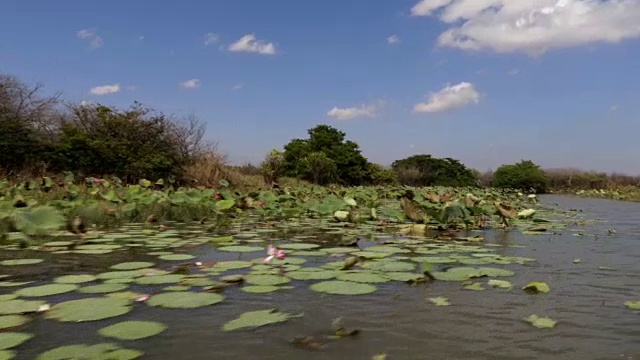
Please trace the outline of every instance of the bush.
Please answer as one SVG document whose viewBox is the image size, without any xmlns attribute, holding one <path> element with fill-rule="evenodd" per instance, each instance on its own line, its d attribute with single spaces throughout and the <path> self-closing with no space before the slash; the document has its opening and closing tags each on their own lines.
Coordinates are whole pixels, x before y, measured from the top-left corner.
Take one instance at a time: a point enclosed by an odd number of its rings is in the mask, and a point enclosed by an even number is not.
<svg viewBox="0 0 640 360">
<path fill-rule="evenodd" d="M 529 160 L 522 160 L 521 162 L 510 165 L 502 165 L 495 171 L 493 179 L 493 186 L 500 188 L 511 188 L 526 191 L 530 191 L 532 190 L 537 193 L 546 193 L 549 187 L 549 180 L 546 173 L 536 164 Z"/>
<path fill-rule="evenodd" d="M 397 174 L 399 182 L 404 185 L 419 186 L 450 186 L 455 187 L 476 186 L 476 177 L 474 172 L 456 159 L 448 158 L 441 159 L 432 157 L 431 155 L 424 154 L 420 155 L 415 155 L 405 159 L 395 161 L 391 166 Z"/>
<path fill-rule="evenodd" d="M 371 184 L 376 185 L 390 185 L 397 184 L 398 178 L 395 172 L 391 169 L 385 168 L 381 165 L 373 163 L 368 163 L 368 171 L 370 175 L 371 179 Z"/>
<path fill-rule="evenodd" d="M 274 148 L 266 157 L 260 167 L 260 171 L 263 177 L 265 184 L 269 184 L 276 183 L 280 177 L 284 176 L 285 166 L 285 162 L 284 153 Z"/>
</svg>

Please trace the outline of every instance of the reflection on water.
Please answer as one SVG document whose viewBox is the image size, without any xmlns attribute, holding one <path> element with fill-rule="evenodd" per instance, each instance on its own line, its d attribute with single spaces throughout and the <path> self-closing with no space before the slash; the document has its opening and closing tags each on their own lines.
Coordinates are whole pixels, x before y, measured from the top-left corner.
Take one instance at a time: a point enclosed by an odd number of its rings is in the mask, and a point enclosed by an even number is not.
<svg viewBox="0 0 640 360">
<path fill-rule="evenodd" d="M 390 359 L 640 359 L 640 315 L 626 308 L 623 301 L 640 299 L 640 204 L 552 196 L 542 198 L 543 202 L 559 204 L 563 208 L 579 208 L 587 218 L 599 220 L 582 229 L 585 235 L 565 229 L 561 235 L 524 236 L 514 231 L 493 231 L 486 235 L 487 241 L 500 246 L 493 248 L 501 255 L 532 257 L 539 261 L 526 266 L 510 265 L 517 273 L 509 279 L 516 287 L 510 292 L 490 288 L 481 292 L 462 290 L 458 283 L 439 282 L 411 287 L 398 283 L 383 283 L 377 293 L 361 296 L 326 296 L 309 291 L 306 284 L 290 290 L 267 294 L 247 294 L 233 287 L 224 291 L 228 301 L 210 307 L 191 310 L 165 310 L 140 304 L 129 314 L 113 319 L 88 324 L 67 324 L 41 319 L 27 325 L 24 330 L 37 335 L 28 345 L 19 347 L 19 359 L 32 359 L 45 350 L 64 344 L 105 342 L 96 335 L 98 329 L 110 324 L 131 319 L 160 321 L 170 326 L 167 331 L 150 339 L 123 343 L 124 346 L 145 351 L 144 359 L 369 359 L 377 353 L 386 353 Z M 242 312 L 270 308 L 305 316 L 288 322 L 251 331 L 224 333 L 219 328 Z M 331 321 L 342 316 L 346 327 L 362 329 L 358 337 L 329 341 L 323 349 L 315 351 L 293 347 L 288 340 L 298 336 L 322 336 L 331 332 Z M 557 328 L 549 330 L 537 329 L 519 320 L 531 314 L 548 316 L 558 321 Z M 56 265 L 67 271 L 97 272 L 107 266 L 93 261 L 87 264 L 78 260 Z M 525 295 L 519 288 L 530 281 L 545 281 L 551 286 L 551 293 L 537 296 Z M 448 307 L 436 307 L 425 298 L 439 296 L 448 297 L 452 305 Z M 199 260 L 214 259 L 210 246 L 195 249 Z M 602 233 L 606 227 L 617 230 L 613 236 L 595 238 L 588 233 Z M 43 278 L 56 269 L 46 268 L 38 273 Z M 155 261 L 141 252 L 135 259 Z M 112 256 L 108 264 L 131 260 L 131 256 L 115 261 Z M 49 298 L 53 303 L 69 295 Z M 246 259 L 254 259 L 254 255 L 240 255 Z"/>
</svg>

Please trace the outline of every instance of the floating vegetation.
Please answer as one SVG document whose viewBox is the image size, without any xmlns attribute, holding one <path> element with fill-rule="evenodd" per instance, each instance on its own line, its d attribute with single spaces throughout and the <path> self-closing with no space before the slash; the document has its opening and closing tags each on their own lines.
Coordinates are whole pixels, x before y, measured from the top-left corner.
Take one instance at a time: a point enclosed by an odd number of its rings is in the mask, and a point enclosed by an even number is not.
<svg viewBox="0 0 640 360">
<path fill-rule="evenodd" d="M 226 323 L 221 327 L 225 331 L 233 331 L 243 329 L 250 329 L 286 321 L 290 319 L 292 315 L 279 312 L 275 309 L 269 309 L 267 310 L 262 310 L 246 312 L 242 314 L 237 318 Z"/>
<path fill-rule="evenodd" d="M 147 321 L 126 321 L 118 323 L 103 328 L 98 331 L 100 335 L 121 340 L 137 340 L 157 335 L 164 331 L 167 327 L 162 323 Z"/>
<path fill-rule="evenodd" d="M 529 323 L 535 327 L 540 328 L 554 328 L 558 322 L 548 317 L 540 317 L 536 315 L 529 315 L 531 316 L 521 319 L 524 321 Z"/>
</svg>

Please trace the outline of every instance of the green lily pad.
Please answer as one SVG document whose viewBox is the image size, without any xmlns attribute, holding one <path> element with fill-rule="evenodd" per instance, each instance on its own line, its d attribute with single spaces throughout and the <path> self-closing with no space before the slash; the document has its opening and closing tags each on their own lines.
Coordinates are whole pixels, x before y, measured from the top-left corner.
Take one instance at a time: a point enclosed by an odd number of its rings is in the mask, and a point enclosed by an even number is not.
<svg viewBox="0 0 640 360">
<path fill-rule="evenodd" d="M 449 306 L 451 305 L 448 299 L 444 297 L 436 297 L 432 298 L 428 298 L 428 300 L 437 306 Z"/>
<path fill-rule="evenodd" d="M 287 276 L 295 280 L 305 281 L 312 280 L 326 280 L 334 278 L 337 274 L 337 272 L 332 270 L 327 270 L 316 268 L 306 268 L 304 269 L 287 272 Z"/>
<path fill-rule="evenodd" d="M 531 316 L 521 319 L 524 321 L 529 323 L 535 327 L 540 328 L 554 328 L 557 323 L 557 321 L 547 317 L 540 317 L 536 315 L 529 315 Z"/>
<path fill-rule="evenodd" d="M 416 264 L 398 261 L 379 261 L 371 263 L 365 267 L 375 271 L 386 272 L 397 272 L 412 271 L 416 269 Z"/>
<path fill-rule="evenodd" d="M 134 270 L 152 267 L 156 264 L 149 262 L 125 262 L 123 263 L 116 264 L 110 267 L 110 269 L 115 270 Z"/>
<path fill-rule="evenodd" d="M 67 301 L 52 306 L 50 310 L 45 313 L 45 317 L 63 322 L 76 322 L 95 321 L 118 316 L 128 313 L 132 309 L 128 300 L 111 297 L 100 297 L 98 298 L 90 298 Z"/>
<path fill-rule="evenodd" d="M 16 352 L 11 350 L 0 350 L 0 360 L 10 360 L 15 358 L 16 354 Z"/>
<path fill-rule="evenodd" d="M 504 289 L 508 289 L 508 290 L 512 289 L 513 285 L 511 282 L 502 280 L 491 279 L 486 283 L 490 286 Z"/>
<path fill-rule="evenodd" d="M 16 327 L 24 324 L 30 321 L 32 319 L 31 318 L 21 315 L 2 315 L 4 316 L 0 316 L 0 330 L 5 329 Z"/>
<path fill-rule="evenodd" d="M 320 247 L 321 246 L 317 244 L 303 243 L 292 243 L 288 244 L 281 244 L 276 247 L 280 249 L 295 250 L 304 250 L 315 249 Z"/>
<path fill-rule="evenodd" d="M 0 261 L 0 265 L 11 266 L 31 265 L 38 264 L 44 261 L 44 259 L 14 259 L 12 260 L 6 260 Z"/>
<path fill-rule="evenodd" d="M 10 349 L 19 345 L 31 339 L 33 336 L 32 334 L 17 332 L 4 332 L 0 334 L 0 350 Z"/>
<path fill-rule="evenodd" d="M 484 286 L 483 288 L 482 285 L 483 284 L 476 282 L 471 283 L 471 284 L 464 286 L 464 289 L 477 291 L 481 291 L 485 290 Z"/>
<path fill-rule="evenodd" d="M 118 292 L 128 288 L 128 284 L 116 283 L 102 283 L 104 284 L 92 285 L 83 287 L 77 290 L 81 293 L 92 294 L 102 294 L 107 293 Z"/>
<path fill-rule="evenodd" d="M 291 279 L 285 276 L 262 274 L 248 274 L 244 279 L 246 283 L 254 285 L 273 286 L 285 284 L 291 281 Z"/>
<path fill-rule="evenodd" d="M 73 291 L 77 289 L 79 285 L 71 284 L 46 284 L 48 285 L 43 285 L 25 288 L 16 291 L 15 294 L 21 297 L 41 297 L 54 295 L 61 294 Z"/>
<path fill-rule="evenodd" d="M 10 281 L 0 281 L 0 287 L 16 287 L 23 286 L 29 284 L 34 282 L 32 281 L 18 282 Z"/>
<path fill-rule="evenodd" d="M 263 252 L 266 250 L 262 247 L 248 246 L 238 245 L 234 245 L 232 246 L 227 246 L 218 248 L 217 250 L 221 251 L 230 252 Z"/>
<path fill-rule="evenodd" d="M 204 270 L 208 271 L 217 272 L 222 272 L 226 271 L 247 268 L 253 266 L 253 262 L 243 261 L 222 261 L 217 263 L 210 268 Z"/>
<path fill-rule="evenodd" d="M 180 285 L 176 285 L 174 286 L 170 286 L 163 288 L 163 291 L 187 291 L 191 289 L 191 286 Z"/>
<path fill-rule="evenodd" d="M 178 274 L 169 274 L 165 275 L 149 276 L 137 278 L 135 281 L 136 284 L 143 285 L 151 285 L 170 284 L 174 284 L 180 282 L 186 276 Z"/>
<path fill-rule="evenodd" d="M 640 310 L 640 301 L 625 301 L 625 303 L 624 303 L 627 308 L 635 310 Z"/>
<path fill-rule="evenodd" d="M 227 331 L 233 331 L 241 329 L 252 329 L 276 323 L 284 322 L 290 319 L 292 315 L 279 312 L 275 309 L 269 309 L 267 310 L 262 310 L 246 312 L 242 314 L 237 318 L 228 322 L 222 326 L 222 330 Z"/>
<path fill-rule="evenodd" d="M 8 315 L 28 313 L 35 312 L 42 306 L 46 304 L 44 301 L 36 301 L 28 300 L 14 299 L 0 302 L 0 315 Z"/>
<path fill-rule="evenodd" d="M 167 327 L 163 324 L 158 322 L 146 321 L 126 321 L 118 323 L 102 328 L 97 332 L 102 336 L 109 337 L 121 340 L 136 340 L 150 337 L 162 333 Z"/>
<path fill-rule="evenodd" d="M 195 256 L 188 254 L 171 254 L 167 255 L 162 255 L 158 257 L 160 260 L 171 261 L 183 261 L 190 260 L 195 258 Z"/>
<path fill-rule="evenodd" d="M 410 282 L 416 282 L 426 280 L 426 277 L 422 274 L 413 273 L 407 272 L 388 272 L 384 275 L 391 280 L 395 281 Z"/>
<path fill-rule="evenodd" d="M 541 282 L 530 282 L 530 283 L 523 287 L 522 289 L 526 292 L 530 294 L 548 293 L 550 290 L 549 286 L 545 283 Z"/>
<path fill-rule="evenodd" d="M 243 291 L 249 293 L 268 293 L 277 291 L 283 289 L 289 289 L 294 287 L 287 286 L 283 286 L 263 285 L 251 285 L 249 286 L 245 286 L 240 289 Z"/>
<path fill-rule="evenodd" d="M 387 277 L 371 272 L 360 271 L 358 272 L 354 272 L 340 273 L 336 276 L 337 280 L 346 281 L 350 281 L 360 283 L 381 283 L 391 281 Z"/>
<path fill-rule="evenodd" d="M 12 300 L 18 297 L 16 294 L 3 294 L 5 295 L 0 295 L 0 302 L 10 300 Z"/>
<path fill-rule="evenodd" d="M 373 285 L 348 281 L 333 280 L 331 281 L 325 281 L 314 284 L 310 286 L 310 289 L 317 292 L 339 295 L 362 295 L 372 293 L 378 289 Z"/>
<path fill-rule="evenodd" d="M 157 306 L 167 308 L 186 309 L 202 307 L 216 304 L 223 301 L 225 297 L 221 295 L 213 293 L 178 292 L 169 292 L 151 296 L 152 297 L 145 302 L 151 306 Z"/>
<path fill-rule="evenodd" d="M 486 267 L 482 267 L 477 269 L 480 273 L 481 275 L 485 275 L 491 277 L 507 277 L 512 276 L 516 273 L 510 270 L 496 268 Z"/>
<path fill-rule="evenodd" d="M 54 279 L 55 284 L 56 283 L 63 284 L 78 284 L 82 283 L 91 282 L 97 280 L 97 277 L 93 275 L 87 274 L 81 274 L 79 275 L 67 275 L 58 277 Z"/>
<path fill-rule="evenodd" d="M 137 350 L 128 349 L 122 348 L 115 344 L 106 343 L 102 344 L 90 345 L 81 344 L 69 345 L 56 348 L 48 351 L 38 356 L 35 360 L 76 360 L 107 359 L 130 360 L 136 359 L 142 356 L 144 354 Z"/>
</svg>

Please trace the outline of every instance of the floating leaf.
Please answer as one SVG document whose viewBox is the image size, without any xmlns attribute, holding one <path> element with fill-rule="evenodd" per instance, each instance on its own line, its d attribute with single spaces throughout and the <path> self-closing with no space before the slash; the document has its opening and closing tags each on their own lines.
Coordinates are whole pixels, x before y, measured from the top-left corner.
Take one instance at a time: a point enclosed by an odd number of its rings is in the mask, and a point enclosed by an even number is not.
<svg viewBox="0 0 640 360">
<path fill-rule="evenodd" d="M 82 283 L 91 282 L 97 280 L 97 277 L 93 275 L 87 274 L 82 274 L 80 275 L 67 275 L 58 277 L 54 279 L 54 282 L 62 284 L 78 284 Z"/>
<path fill-rule="evenodd" d="M 7 315 L 28 313 L 35 312 L 42 306 L 46 304 L 44 301 L 38 301 L 26 300 L 14 299 L 16 300 L 11 300 L 0 302 L 0 315 Z"/>
<path fill-rule="evenodd" d="M 4 316 L 0 316 L 0 329 L 6 329 L 16 327 L 24 324 L 30 321 L 32 319 L 31 318 L 21 315 L 2 315 Z"/>
<path fill-rule="evenodd" d="M 268 293 L 277 291 L 283 289 L 289 289 L 294 287 L 285 286 L 261 285 L 253 285 L 251 286 L 245 286 L 240 289 L 243 291 L 249 293 Z"/>
<path fill-rule="evenodd" d="M 490 286 L 505 289 L 512 289 L 513 285 L 513 284 L 508 281 L 492 279 L 487 282 L 487 284 Z"/>
<path fill-rule="evenodd" d="M 277 247 L 281 249 L 298 250 L 306 250 L 318 248 L 321 246 L 317 244 L 303 243 L 291 243 L 289 244 L 279 244 Z"/>
<path fill-rule="evenodd" d="M 349 273 L 340 273 L 336 276 L 337 280 L 358 282 L 359 283 L 381 283 L 391 281 L 388 278 L 378 274 L 370 272 L 351 272 Z"/>
<path fill-rule="evenodd" d="M 6 260 L 0 261 L 0 265 L 10 266 L 31 265 L 32 265 L 40 263 L 44 261 L 44 259 L 14 259 L 10 260 Z"/>
<path fill-rule="evenodd" d="M 521 319 L 524 321 L 529 323 L 535 327 L 540 328 L 554 328 L 557 323 L 557 321 L 547 317 L 540 317 L 536 315 L 529 315 L 531 316 Z"/>
<path fill-rule="evenodd" d="M 87 286 L 78 289 L 78 292 L 82 293 L 93 294 L 102 294 L 107 293 L 118 292 L 128 288 L 128 284 L 114 283 L 106 283 L 102 284 Z"/>
<path fill-rule="evenodd" d="M 38 356 L 35 360 L 72 360 L 107 359 L 130 360 L 136 359 L 143 355 L 142 352 L 135 350 L 122 348 L 115 344 L 106 343 L 102 344 L 90 345 L 80 344 L 63 346 L 48 351 Z"/>
<path fill-rule="evenodd" d="M 102 336 L 109 337 L 121 340 L 136 340 L 150 337 L 162 333 L 167 327 L 163 324 L 158 322 L 146 321 L 126 321 L 118 323 L 102 328 L 97 332 Z"/>
<path fill-rule="evenodd" d="M 284 322 L 290 319 L 292 315 L 279 312 L 275 309 L 269 309 L 267 310 L 262 310 L 246 312 L 242 314 L 237 318 L 228 322 L 222 326 L 222 330 L 227 331 L 233 331 L 241 329 L 251 329 L 276 323 Z"/>
<path fill-rule="evenodd" d="M 118 316 L 128 313 L 132 309 L 128 300 L 111 297 L 103 297 L 101 298 L 90 298 L 67 301 L 52 306 L 50 310 L 45 313 L 45 318 L 66 322 L 74 322 L 95 321 Z"/>
<path fill-rule="evenodd" d="M 24 288 L 16 291 L 15 294 L 22 297 L 41 297 L 54 295 L 61 294 L 69 292 L 76 290 L 78 286 L 74 284 L 49 284 L 45 285 Z"/>
<path fill-rule="evenodd" d="M 550 290 L 549 286 L 546 283 L 542 282 L 530 282 L 530 283 L 523 287 L 522 289 L 526 292 L 531 294 L 548 293 Z"/>
<path fill-rule="evenodd" d="M 32 334 L 17 332 L 4 332 L 0 334 L 0 350 L 10 349 L 17 346 L 27 341 L 33 337 Z"/>
<path fill-rule="evenodd" d="M 17 229 L 26 234 L 33 235 L 51 232 L 58 230 L 64 226 L 66 222 L 64 217 L 60 214 L 56 208 L 51 206 L 36 206 L 24 212 L 17 213 L 15 217 L 15 225 Z"/>
<path fill-rule="evenodd" d="M 375 292 L 378 289 L 373 285 L 361 283 L 356 283 L 348 281 L 343 281 L 336 280 L 332 281 L 325 281 L 314 284 L 310 286 L 310 289 L 317 292 L 340 295 L 360 295 L 367 294 Z"/>
<path fill-rule="evenodd" d="M 426 280 L 426 278 L 424 275 L 420 274 L 405 272 L 387 272 L 389 273 L 385 273 L 385 276 L 394 281 L 411 282 L 416 282 Z"/>
<path fill-rule="evenodd" d="M 115 270 L 135 270 L 139 269 L 148 268 L 153 266 L 156 264 L 149 262 L 123 262 L 125 263 L 121 263 L 111 266 L 110 269 Z"/>
<path fill-rule="evenodd" d="M 316 268 L 305 268 L 295 271 L 287 272 L 287 276 L 291 278 L 291 279 L 304 281 L 313 280 L 326 280 L 334 278 L 337 274 L 337 272 L 332 270 L 327 270 Z"/>
<path fill-rule="evenodd" d="M 162 293 L 157 295 L 153 295 L 146 303 L 151 306 L 157 306 L 167 308 L 175 308 L 186 309 L 202 307 L 212 305 L 221 302 L 225 299 L 224 296 L 218 294 L 212 293 L 179 292 L 171 292 L 167 293 Z"/>
<path fill-rule="evenodd" d="M 135 280 L 135 283 L 142 285 L 156 285 L 165 284 L 178 283 L 186 276 L 178 274 L 168 274 L 166 275 L 148 276 L 144 277 L 140 277 Z"/>
<path fill-rule="evenodd" d="M 482 285 L 483 284 L 476 282 L 471 283 L 471 284 L 464 286 L 464 289 L 477 291 L 481 291 L 485 290 L 484 286 L 483 288 Z"/>
<path fill-rule="evenodd" d="M 285 284 L 291 281 L 291 279 L 285 276 L 273 275 L 250 274 L 245 277 L 245 282 L 249 284 L 267 286 L 272 286 Z"/>
<path fill-rule="evenodd" d="M 188 254 L 170 254 L 168 255 L 162 255 L 158 257 L 159 259 L 167 261 L 184 261 L 193 259 L 195 256 Z"/>
<path fill-rule="evenodd" d="M 635 310 L 640 310 L 640 301 L 625 301 L 625 303 L 624 303 L 627 308 Z"/>
<path fill-rule="evenodd" d="M 436 297 L 434 298 L 428 298 L 429 302 L 430 301 L 437 306 L 449 306 L 451 305 L 448 299 L 444 297 Z"/>
</svg>

